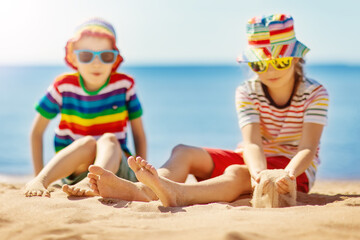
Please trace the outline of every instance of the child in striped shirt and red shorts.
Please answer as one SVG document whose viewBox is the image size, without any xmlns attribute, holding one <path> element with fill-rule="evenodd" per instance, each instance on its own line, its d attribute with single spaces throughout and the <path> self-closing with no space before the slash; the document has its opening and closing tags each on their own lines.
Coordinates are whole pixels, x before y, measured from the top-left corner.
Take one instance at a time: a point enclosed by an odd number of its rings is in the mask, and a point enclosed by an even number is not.
<svg viewBox="0 0 360 240">
<path fill-rule="evenodd" d="M 76 72 L 59 76 L 48 89 L 45 95 L 36 106 L 37 114 L 35 118 L 31 132 L 31 142 L 32 156 L 36 177 L 25 186 L 25 195 L 29 197 L 34 196 L 51 196 L 47 186 L 60 178 L 64 182 L 63 191 L 72 196 L 93 196 L 94 194 L 90 187 L 89 180 L 86 176 L 88 167 L 93 164 L 104 168 L 129 181 L 138 181 L 127 163 L 127 159 L 131 154 L 127 146 L 127 135 L 128 123 L 130 123 L 133 135 L 136 155 L 145 157 L 147 148 L 145 135 L 141 118 L 142 109 L 135 90 L 135 82 L 131 77 L 116 71 L 123 60 L 116 45 L 116 37 L 114 28 L 111 24 L 101 19 L 96 18 L 85 21 L 77 28 L 73 37 L 67 42 L 65 60 Z M 60 123 L 55 131 L 55 137 L 54 142 L 56 154 L 44 168 L 43 165 L 43 134 L 50 121 L 59 114 L 61 115 Z"/>
<path fill-rule="evenodd" d="M 323 85 L 314 80 L 305 77 L 303 72 L 304 56 L 310 50 L 296 39 L 293 24 L 293 17 L 283 14 L 276 14 L 264 17 L 255 17 L 249 20 L 247 27 L 248 47 L 238 59 L 239 63 L 248 63 L 249 67 L 255 72 L 255 76 L 239 86 L 236 91 L 236 108 L 243 140 L 236 150 L 213 149 L 179 145 L 174 148 L 170 158 L 163 167 L 157 170 L 144 159 L 130 157 L 128 161 L 129 165 L 134 171 L 139 181 L 149 187 L 162 202 L 164 206 L 180 206 L 221 201 L 228 202 L 236 200 L 240 195 L 251 193 L 256 185 L 260 182 L 261 172 L 267 169 L 284 169 L 287 175 L 277 180 L 275 184 L 278 194 L 286 194 L 291 191 L 288 179 L 297 183 L 297 190 L 307 193 L 313 185 L 319 160 L 319 144 L 323 129 L 326 124 L 329 97 Z M 99 177 L 90 173 L 92 188 L 99 190 Z M 188 174 L 193 174 L 200 182 L 186 185 L 184 182 Z"/>
</svg>

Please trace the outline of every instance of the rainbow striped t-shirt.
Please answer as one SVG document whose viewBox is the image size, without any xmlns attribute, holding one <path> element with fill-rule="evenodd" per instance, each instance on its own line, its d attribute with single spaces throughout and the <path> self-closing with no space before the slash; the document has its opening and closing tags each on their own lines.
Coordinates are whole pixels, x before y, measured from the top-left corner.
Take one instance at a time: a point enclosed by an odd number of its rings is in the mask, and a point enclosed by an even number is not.
<svg viewBox="0 0 360 240">
<path fill-rule="evenodd" d="M 260 123 L 264 153 L 266 157 L 275 156 L 284 156 L 290 159 L 294 157 L 297 152 L 302 133 L 303 122 L 315 123 L 323 125 L 327 125 L 327 117 L 329 97 L 326 88 L 314 80 L 308 79 L 304 79 L 299 82 L 290 103 L 283 107 L 277 107 L 271 100 L 266 88 L 259 79 L 254 78 L 245 82 L 236 89 L 236 105 L 240 128 L 250 123 Z M 319 157 L 319 147 L 318 147 L 316 156 L 310 166 L 305 172 L 308 178 L 311 187 L 315 180 L 315 176 L 317 167 L 320 162 Z M 243 152 L 243 147 L 240 142 L 237 151 Z"/>
<path fill-rule="evenodd" d="M 135 91 L 134 80 L 130 77 L 124 74 L 116 73 L 112 73 L 106 83 L 98 90 L 94 92 L 90 92 L 86 90 L 82 77 L 77 73 L 72 74 L 65 74 L 58 77 L 48 89 L 45 95 L 36 106 L 36 110 L 44 117 L 48 119 L 54 119 L 59 112 L 61 116 L 60 122 L 55 132 L 54 144 L 56 153 L 78 139 L 85 136 L 92 136 L 97 139 L 106 133 L 111 133 L 115 134 L 124 152 L 131 155 L 126 143 L 127 137 L 127 124 L 128 120 L 136 119 L 142 115 L 142 108 Z"/>
</svg>

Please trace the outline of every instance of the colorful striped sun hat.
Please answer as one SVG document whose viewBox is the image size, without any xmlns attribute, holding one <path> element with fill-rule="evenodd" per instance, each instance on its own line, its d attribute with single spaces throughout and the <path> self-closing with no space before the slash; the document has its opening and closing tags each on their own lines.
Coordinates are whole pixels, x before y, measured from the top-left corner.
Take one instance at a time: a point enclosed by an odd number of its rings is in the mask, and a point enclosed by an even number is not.
<svg viewBox="0 0 360 240">
<path fill-rule="evenodd" d="M 294 23 L 293 19 L 290 15 L 282 14 L 275 14 L 267 16 L 251 18 L 248 22 L 247 27 L 247 32 L 248 46 L 245 50 L 242 55 L 237 58 L 237 62 L 251 62 L 284 57 L 294 57 L 303 58 L 310 49 L 296 39 L 294 29 Z"/>
<path fill-rule="evenodd" d="M 71 67 L 76 70 L 78 69 L 74 66 L 73 61 L 70 54 L 74 51 L 73 46 L 74 42 L 78 41 L 81 37 L 85 36 L 92 36 L 109 38 L 113 44 L 113 49 L 119 52 L 119 51 L 116 45 L 116 34 L 114 29 L 112 25 L 106 21 L 102 19 L 98 18 L 91 18 L 81 24 L 77 27 L 73 36 L 67 43 L 65 49 L 66 53 L 65 58 L 66 63 Z M 123 60 L 122 56 L 119 53 L 111 71 L 115 72 Z"/>
</svg>

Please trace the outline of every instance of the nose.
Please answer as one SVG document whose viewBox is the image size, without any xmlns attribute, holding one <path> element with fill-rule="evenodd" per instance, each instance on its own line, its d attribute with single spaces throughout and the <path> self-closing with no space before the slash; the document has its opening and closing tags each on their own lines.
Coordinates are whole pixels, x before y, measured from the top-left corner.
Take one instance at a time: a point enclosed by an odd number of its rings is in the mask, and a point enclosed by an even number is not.
<svg viewBox="0 0 360 240">
<path fill-rule="evenodd" d="M 95 57 L 92 63 L 98 65 L 102 63 L 100 59 L 99 60 L 99 56 L 95 56 Z"/>
<path fill-rule="evenodd" d="M 267 72 L 268 70 L 269 73 L 277 71 L 272 65 L 273 64 L 269 64 Z"/>
</svg>

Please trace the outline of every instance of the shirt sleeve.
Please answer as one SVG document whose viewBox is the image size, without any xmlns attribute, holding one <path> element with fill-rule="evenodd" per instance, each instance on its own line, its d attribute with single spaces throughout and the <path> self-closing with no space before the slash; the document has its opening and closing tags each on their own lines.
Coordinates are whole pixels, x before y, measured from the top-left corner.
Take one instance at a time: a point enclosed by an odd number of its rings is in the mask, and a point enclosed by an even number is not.
<svg viewBox="0 0 360 240">
<path fill-rule="evenodd" d="M 320 86 L 317 88 L 310 94 L 308 99 L 306 105 L 304 116 L 304 122 L 315 123 L 323 125 L 327 125 L 327 116 L 329 104 L 329 98 L 327 90 L 322 86 Z"/>
<path fill-rule="evenodd" d="M 136 93 L 135 89 L 135 85 L 134 82 L 128 90 L 127 88 L 126 97 L 126 104 L 129 116 L 129 120 L 132 120 L 142 116 L 142 112 L 143 112 L 141 105 Z"/>
<path fill-rule="evenodd" d="M 238 119 L 239 127 L 241 128 L 248 124 L 253 123 L 260 123 L 260 116 L 258 111 L 254 103 L 254 101 L 250 96 L 245 84 L 244 84 L 237 88 L 235 96 L 236 108 Z"/>
<path fill-rule="evenodd" d="M 47 90 L 46 94 L 42 97 L 35 107 L 36 111 L 44 117 L 48 119 L 52 119 L 56 117 L 56 116 L 60 111 L 62 103 L 62 97 L 57 88 L 53 85 L 51 85 Z"/>
</svg>

